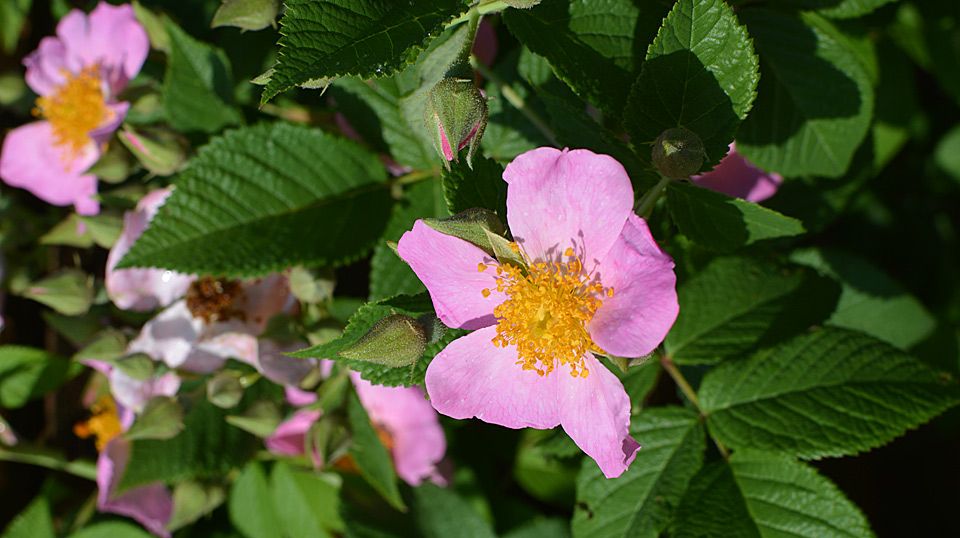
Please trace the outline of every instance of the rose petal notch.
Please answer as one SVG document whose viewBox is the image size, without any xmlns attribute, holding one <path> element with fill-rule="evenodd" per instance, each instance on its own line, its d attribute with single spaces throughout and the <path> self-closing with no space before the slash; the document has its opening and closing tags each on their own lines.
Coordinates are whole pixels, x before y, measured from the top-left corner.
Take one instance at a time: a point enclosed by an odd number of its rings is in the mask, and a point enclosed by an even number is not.
<svg viewBox="0 0 960 538">
<path fill-rule="evenodd" d="M 488 113 L 486 99 L 471 80 L 460 78 L 447 78 L 442 80 L 433 87 L 428 95 L 424 118 L 435 147 L 444 160 L 444 165 L 449 169 L 449 161 L 458 162 L 458 154 L 462 149 L 467 148 L 467 163 L 472 169 L 472 158 L 477 150 L 487 123 Z"/>
<path fill-rule="evenodd" d="M 683 127 L 677 127 L 664 130 L 653 144 L 651 155 L 652 162 L 661 175 L 670 179 L 686 179 L 700 171 L 705 155 L 703 143 L 699 136 L 693 132 Z"/>
</svg>

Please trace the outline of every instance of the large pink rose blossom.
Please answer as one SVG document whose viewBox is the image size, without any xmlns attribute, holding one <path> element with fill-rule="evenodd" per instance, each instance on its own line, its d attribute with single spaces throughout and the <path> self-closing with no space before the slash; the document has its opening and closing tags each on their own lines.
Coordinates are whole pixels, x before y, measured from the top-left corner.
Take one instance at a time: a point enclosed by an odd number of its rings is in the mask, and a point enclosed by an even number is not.
<svg viewBox="0 0 960 538">
<path fill-rule="evenodd" d="M 102 1 L 89 15 L 74 9 L 58 23 L 56 36 L 43 38 L 37 50 L 24 59 L 27 83 L 39 96 L 36 109 L 42 120 L 13 129 L 5 138 L 0 156 L 0 176 L 8 185 L 25 189 L 49 203 L 56 205 L 74 205 L 78 213 L 88 215 L 99 213 L 99 202 L 95 199 L 98 178 L 87 171 L 100 157 L 109 139 L 125 117 L 130 104 L 118 100 L 118 96 L 140 69 L 149 51 L 148 35 L 137 21 L 130 5 L 114 6 Z"/>
<path fill-rule="evenodd" d="M 611 157 L 584 150 L 541 148 L 519 155 L 502 174 L 507 184 L 507 216 L 518 253 L 525 258 L 526 269 L 499 263 L 481 249 L 464 240 L 437 232 L 419 220 L 399 241 L 398 252 L 426 285 L 438 316 L 448 326 L 475 331 L 449 344 L 428 366 L 425 386 L 435 409 L 459 420 L 472 417 L 507 427 L 548 429 L 561 425 L 581 449 L 596 461 L 606 477 L 616 477 L 625 472 L 640 446 L 629 434 L 631 403 L 620 381 L 599 362 L 594 353 L 636 358 L 652 352 L 664 338 L 679 313 L 672 259 L 658 248 L 644 220 L 632 213 L 634 195 L 625 169 Z"/>
<path fill-rule="evenodd" d="M 704 174 L 692 177 L 691 181 L 702 187 L 752 202 L 760 202 L 774 196 L 783 180 L 781 174 L 764 172 L 736 151 L 735 143 L 731 143 L 727 154 L 713 170 Z"/>
<path fill-rule="evenodd" d="M 144 231 L 172 191 L 169 187 L 151 192 L 138 201 L 136 210 L 127 212 L 124 216 L 123 228 L 119 238 L 109 253 L 106 266 L 105 285 L 108 296 L 115 305 L 123 310 L 147 311 L 166 306 L 185 294 L 194 277 L 163 269 L 115 269 L 117 265 Z"/>
<path fill-rule="evenodd" d="M 374 425 L 388 436 L 391 453 L 398 476 L 414 487 L 426 479 L 440 485 L 446 485 L 446 479 L 438 470 L 438 466 L 445 456 L 446 440 L 436 412 L 425 398 L 422 390 L 418 387 L 390 387 L 374 385 L 362 379 L 358 373 L 351 371 L 350 376 L 362 404 Z M 287 420 L 280 424 L 272 435 L 265 439 L 265 444 L 270 451 L 282 455 L 295 456 L 305 454 L 306 436 L 312 426 L 322 416 L 319 410 L 302 409 L 297 411 Z M 323 463 L 318 452 L 310 455 L 315 465 L 320 467 Z M 328 366 L 331 361 L 322 361 Z"/>
</svg>

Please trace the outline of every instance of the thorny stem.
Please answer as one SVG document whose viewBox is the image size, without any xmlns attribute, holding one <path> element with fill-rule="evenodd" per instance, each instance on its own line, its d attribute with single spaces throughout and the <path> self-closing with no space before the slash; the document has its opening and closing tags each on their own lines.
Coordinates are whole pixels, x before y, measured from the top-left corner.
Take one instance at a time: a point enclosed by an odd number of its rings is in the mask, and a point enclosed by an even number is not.
<svg viewBox="0 0 960 538">
<path fill-rule="evenodd" d="M 521 112 L 544 136 L 554 147 L 560 147 L 553 130 L 548 125 L 544 119 L 527 105 L 523 97 L 517 93 L 502 79 L 486 66 L 477 60 L 475 56 L 471 56 L 471 66 L 478 71 L 485 78 L 498 87 L 504 99 Z"/>
<path fill-rule="evenodd" d="M 96 466 L 92 462 L 80 460 L 69 462 L 52 453 L 43 453 L 36 451 L 38 449 L 29 450 L 22 448 L 11 449 L 7 448 L 0 448 L 0 460 L 34 465 L 70 474 L 90 480 L 96 480 Z"/>
<path fill-rule="evenodd" d="M 672 179 L 662 176 L 657 184 L 645 194 L 638 203 L 636 209 L 636 213 L 641 217 L 645 219 L 649 219 L 655 205 Z"/>
<path fill-rule="evenodd" d="M 694 406 L 701 416 L 706 416 L 695 391 L 668 355 L 664 354 L 660 358 L 660 362 L 663 368 L 670 376 L 684 395 Z M 729 459 L 729 450 L 718 440 L 715 437 L 713 440 L 724 459 Z"/>
</svg>

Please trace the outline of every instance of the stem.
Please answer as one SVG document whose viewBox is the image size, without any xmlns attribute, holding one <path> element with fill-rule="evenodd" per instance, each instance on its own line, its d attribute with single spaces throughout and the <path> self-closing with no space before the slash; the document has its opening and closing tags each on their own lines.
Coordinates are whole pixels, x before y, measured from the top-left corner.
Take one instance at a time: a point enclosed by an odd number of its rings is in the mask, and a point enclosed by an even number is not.
<svg viewBox="0 0 960 538">
<path fill-rule="evenodd" d="M 486 66 L 477 60 L 475 56 L 471 56 L 471 64 L 473 68 L 480 72 L 482 76 L 498 87 L 505 100 L 525 115 L 530 122 L 536 127 L 553 146 L 560 146 L 553 131 L 543 118 L 542 118 L 526 104 L 524 98 L 517 93 L 502 79 Z"/>
<path fill-rule="evenodd" d="M 0 448 L 0 461 L 6 461 L 34 465 L 53 470 L 59 471 L 90 480 L 95 481 L 97 476 L 96 465 L 91 462 L 82 460 L 72 461 L 65 461 L 58 455 L 51 453 L 41 453 L 34 449 L 30 451 L 23 448 L 12 449 L 6 448 Z"/>
<path fill-rule="evenodd" d="M 695 391 L 674 363 L 670 357 L 665 354 L 661 356 L 660 361 L 663 368 L 670 376 L 684 395 L 694 406 L 702 417 L 705 415 Z M 729 459 L 729 450 L 717 439 L 713 438 L 714 442 L 724 459 Z"/>
<path fill-rule="evenodd" d="M 391 182 L 394 185 L 407 185 L 415 183 L 436 177 L 439 173 L 437 169 L 422 170 L 416 170 L 401 176 L 393 178 Z"/>
<path fill-rule="evenodd" d="M 637 204 L 636 212 L 641 218 L 648 219 L 651 214 L 656 203 L 662 195 L 671 179 L 663 176 L 655 186 L 645 194 L 643 198 Z"/>
</svg>

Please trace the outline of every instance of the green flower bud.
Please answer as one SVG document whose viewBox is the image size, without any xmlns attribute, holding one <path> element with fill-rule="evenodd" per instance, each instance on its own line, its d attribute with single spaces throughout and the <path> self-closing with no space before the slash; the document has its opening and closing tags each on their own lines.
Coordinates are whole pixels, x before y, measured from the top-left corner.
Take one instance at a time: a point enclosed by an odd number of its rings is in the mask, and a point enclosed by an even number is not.
<svg viewBox="0 0 960 538">
<path fill-rule="evenodd" d="M 395 368 L 407 366 L 417 361 L 422 355 L 426 347 L 427 341 L 424 328 L 414 319 L 400 314 L 392 314 L 375 323 L 368 333 L 340 352 L 340 356 L 350 359 L 365 361 L 384 365 Z"/>
<path fill-rule="evenodd" d="M 467 164 L 472 167 L 472 158 L 479 147 L 479 143 L 486 125 L 488 113 L 486 99 L 470 79 L 446 78 L 435 85 L 429 93 L 425 109 L 425 122 L 432 135 L 434 145 L 444 160 L 445 166 L 449 169 L 449 161 L 458 161 L 458 152 L 467 146 Z"/>
<path fill-rule="evenodd" d="M 652 150 L 652 161 L 657 170 L 664 176 L 671 179 L 686 179 L 700 171 L 705 155 L 702 141 L 694 132 L 682 127 L 666 129 L 654 142 Z"/>
<path fill-rule="evenodd" d="M 120 140 L 149 172 L 162 176 L 171 175 L 180 169 L 186 160 L 186 143 L 180 136 L 170 130 L 152 129 L 141 132 L 136 131 L 129 126 L 125 126 L 118 136 Z"/>
</svg>

